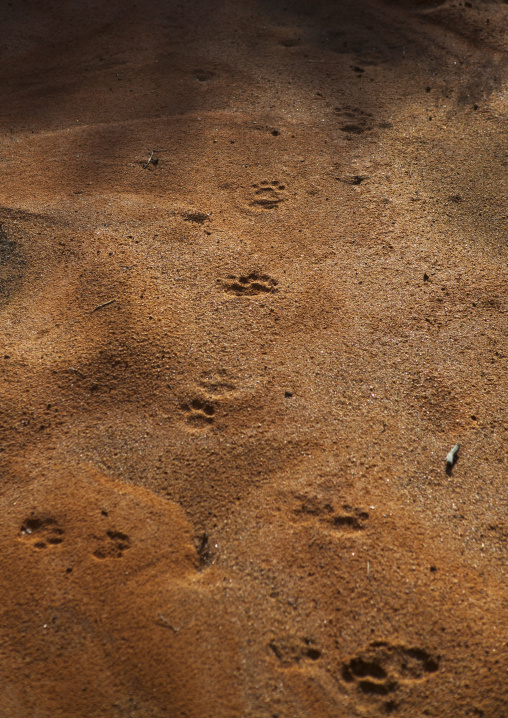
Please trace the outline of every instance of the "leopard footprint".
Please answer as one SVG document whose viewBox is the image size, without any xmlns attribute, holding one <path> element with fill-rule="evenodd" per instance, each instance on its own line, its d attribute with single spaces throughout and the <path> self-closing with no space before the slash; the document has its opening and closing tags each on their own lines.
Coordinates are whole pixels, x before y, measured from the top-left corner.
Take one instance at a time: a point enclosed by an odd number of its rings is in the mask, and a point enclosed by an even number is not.
<svg viewBox="0 0 508 718">
<path fill-rule="evenodd" d="M 233 276 L 235 275 L 229 275 L 226 280 L 218 280 L 224 286 L 224 291 L 240 296 L 250 296 L 262 294 L 274 293 L 278 291 L 277 286 L 278 282 L 274 279 L 267 275 L 256 272 L 252 272 L 247 275 Z"/>
<path fill-rule="evenodd" d="M 340 118 L 343 124 L 340 125 L 340 130 L 348 134 L 354 134 L 358 135 L 373 130 L 372 119 L 372 115 L 358 108 L 347 105 L 343 107 L 336 107 L 335 112 Z"/>
<path fill-rule="evenodd" d="M 98 537 L 94 537 L 96 547 L 93 553 L 94 557 L 100 560 L 114 559 L 121 558 L 126 550 L 130 548 L 131 544 L 131 541 L 128 535 L 122 532 L 114 530 L 107 530 L 103 536 Z"/>
<path fill-rule="evenodd" d="M 186 419 L 186 423 L 191 427 L 201 429 L 213 423 L 215 411 L 214 405 L 210 402 L 196 397 L 190 401 L 182 404 L 181 407 Z"/>
<path fill-rule="evenodd" d="M 31 516 L 25 520 L 21 528 L 20 534 L 21 538 L 29 543 L 36 549 L 43 549 L 63 543 L 64 539 L 64 530 L 59 526 L 57 520 L 51 517 L 41 517 Z"/>
<path fill-rule="evenodd" d="M 395 693 L 400 685 L 423 681 L 438 671 L 440 659 L 433 656 L 424 649 L 417 647 L 408 647 L 401 645 L 394 645 L 384 641 L 377 641 L 371 643 L 367 648 L 343 664 L 342 671 L 342 677 L 345 683 L 355 686 L 360 695 L 380 698 Z"/>
<path fill-rule="evenodd" d="M 312 662 L 318 661 L 322 656 L 322 652 L 312 639 L 305 637 L 300 638 L 284 636 L 272 639 L 268 645 L 269 649 L 278 660 L 283 667 L 287 668 L 296 665 L 298 666 L 303 665 L 309 660 Z"/>
<path fill-rule="evenodd" d="M 266 181 L 262 181 L 252 185 L 253 193 L 253 197 L 250 203 L 252 206 L 264 209 L 272 209 L 277 208 L 279 204 L 286 200 L 286 187 L 278 181 L 274 181 L 270 182 Z"/>
<path fill-rule="evenodd" d="M 306 520 L 311 518 L 320 522 L 341 533 L 348 534 L 353 534 L 358 533 L 364 530 L 369 519 L 369 513 L 363 509 L 346 504 L 341 505 L 339 509 L 328 499 L 316 496 L 306 496 L 300 498 L 297 508 L 294 509 L 294 514 L 300 519 Z"/>
</svg>

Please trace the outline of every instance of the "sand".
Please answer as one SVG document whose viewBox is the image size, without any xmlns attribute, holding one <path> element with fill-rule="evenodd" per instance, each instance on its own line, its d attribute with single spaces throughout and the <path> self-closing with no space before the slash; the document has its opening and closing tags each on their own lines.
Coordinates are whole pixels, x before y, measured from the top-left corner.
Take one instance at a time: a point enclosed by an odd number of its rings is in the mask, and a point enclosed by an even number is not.
<svg viewBox="0 0 508 718">
<path fill-rule="evenodd" d="M 508 715 L 507 212 L 506 100 L 508 7 L 504 2 L 185 0 L 181 1 L 21 0 L 2 4 L 0 139 L 0 505 L 0 718 L 373 718 L 378 716 L 502 718 Z M 459 442 L 455 465 L 446 467 L 446 455 Z"/>
</svg>

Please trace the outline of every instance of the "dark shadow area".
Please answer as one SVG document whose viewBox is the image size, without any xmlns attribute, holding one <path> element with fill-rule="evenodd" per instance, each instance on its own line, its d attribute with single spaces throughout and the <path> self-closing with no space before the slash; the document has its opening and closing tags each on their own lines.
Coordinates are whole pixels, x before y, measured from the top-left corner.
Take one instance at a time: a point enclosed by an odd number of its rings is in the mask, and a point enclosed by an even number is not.
<svg viewBox="0 0 508 718">
<path fill-rule="evenodd" d="M 59 4 L 57 12 L 50 3 L 34 1 L 2 7 L 0 23 L 8 40 L 1 52 L 0 86 L 9 100 L 0 107 L 0 126 L 4 133 L 4 173 L 15 196 L 16 182 L 30 182 L 37 171 L 41 191 L 88 195 L 95 192 L 170 195 L 179 187 L 189 193 L 188 170 L 213 150 L 216 133 L 230 135 L 235 122 L 243 130 L 287 115 L 291 88 L 296 102 L 314 102 L 317 113 L 321 107 L 330 132 L 352 143 L 351 149 L 368 140 L 382 141 L 382 133 L 393 129 L 392 117 L 409 104 L 428 102 L 429 119 L 445 106 L 447 114 L 471 112 L 501 87 L 506 63 L 494 40 L 503 34 L 502 3 L 484 3 L 473 12 L 467 5 L 452 8 L 446 3 L 406 2 L 371 3 L 343 2 L 268 2 L 261 0 L 234 9 L 209 2 L 94 2 L 83 5 L 70 0 Z M 421 88 L 415 85 L 413 97 L 402 96 L 398 80 L 411 74 L 422 79 Z M 242 159 L 226 143 L 222 152 L 234 162 Z M 352 173 L 350 184 L 360 184 L 365 176 Z M 474 55 L 478 47 L 483 52 L 481 63 Z M 457 180 L 459 194 L 467 180 Z M 152 154 L 157 163 L 145 165 Z"/>
</svg>

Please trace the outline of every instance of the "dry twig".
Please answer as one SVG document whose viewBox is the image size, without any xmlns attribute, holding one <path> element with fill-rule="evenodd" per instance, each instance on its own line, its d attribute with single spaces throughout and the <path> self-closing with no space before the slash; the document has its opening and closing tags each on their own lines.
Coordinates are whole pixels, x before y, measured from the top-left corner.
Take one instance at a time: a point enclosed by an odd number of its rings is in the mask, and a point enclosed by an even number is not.
<svg viewBox="0 0 508 718">
<path fill-rule="evenodd" d="M 174 627 L 159 611 L 158 613 L 158 621 L 165 626 L 169 627 L 173 632 L 177 633 L 182 629 Z"/>
<path fill-rule="evenodd" d="M 95 307 L 90 313 L 90 315 L 91 315 L 98 310 L 105 307 L 110 305 L 116 301 L 116 299 L 112 299 Z"/>
<path fill-rule="evenodd" d="M 143 169 L 146 169 L 152 161 L 153 160 L 154 150 L 152 150 L 149 157 L 148 161 L 143 165 Z"/>
</svg>

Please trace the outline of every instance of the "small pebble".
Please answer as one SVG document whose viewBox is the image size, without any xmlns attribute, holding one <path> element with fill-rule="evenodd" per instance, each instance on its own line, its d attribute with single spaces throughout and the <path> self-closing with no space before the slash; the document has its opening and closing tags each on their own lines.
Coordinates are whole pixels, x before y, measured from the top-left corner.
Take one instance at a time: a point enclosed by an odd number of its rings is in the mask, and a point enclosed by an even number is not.
<svg viewBox="0 0 508 718">
<path fill-rule="evenodd" d="M 456 456 L 460 448 L 460 444 L 456 444 L 450 451 L 447 455 L 446 460 L 446 461 L 449 466 L 453 466 L 455 462 L 456 458 Z"/>
</svg>

